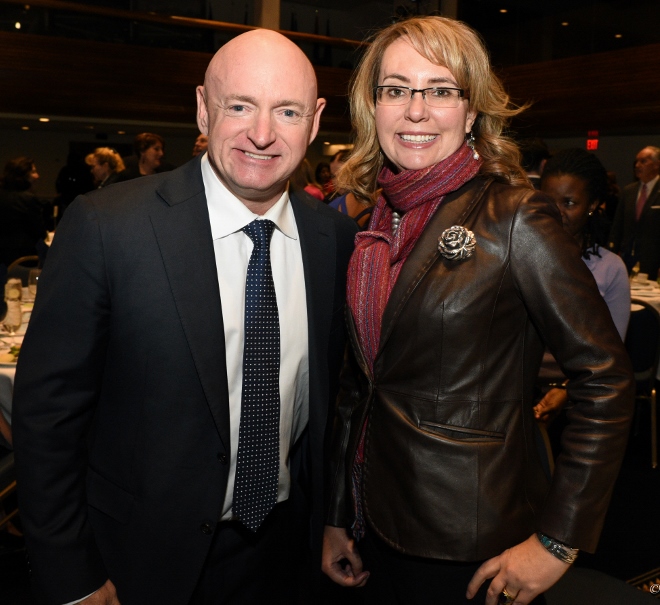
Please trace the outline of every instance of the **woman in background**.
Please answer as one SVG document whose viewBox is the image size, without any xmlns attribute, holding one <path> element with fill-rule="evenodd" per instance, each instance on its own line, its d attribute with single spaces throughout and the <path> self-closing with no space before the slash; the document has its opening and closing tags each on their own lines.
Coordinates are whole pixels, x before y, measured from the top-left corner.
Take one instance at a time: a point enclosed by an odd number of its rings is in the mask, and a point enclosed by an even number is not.
<svg viewBox="0 0 660 605">
<path fill-rule="evenodd" d="M 316 167 L 315 172 L 315 180 L 320 186 L 325 195 L 331 191 L 326 191 L 326 188 L 331 181 L 332 177 L 330 170 L 330 165 L 326 162 L 319 162 Z"/>
<path fill-rule="evenodd" d="M 308 160 L 305 157 L 290 178 L 291 185 L 295 189 L 304 191 L 321 201 L 325 198 L 319 184 L 314 181 L 311 166 Z"/>
<path fill-rule="evenodd" d="M 553 198 L 561 214 L 563 227 L 576 241 L 580 247 L 582 259 L 590 270 L 597 284 L 600 293 L 607 305 L 619 335 L 624 341 L 630 314 L 630 286 L 626 267 L 621 258 L 604 247 L 607 241 L 607 226 L 598 212 L 599 205 L 608 195 L 608 182 L 606 170 L 596 156 L 582 149 L 576 148 L 561 151 L 548 160 L 541 179 L 541 190 Z M 534 409 L 536 418 L 543 421 L 549 420 L 551 414 L 561 409 L 569 399 L 565 389 L 555 387 L 548 391 Z M 557 368 L 559 383 L 566 379 Z M 544 366 L 548 366 L 548 361 L 544 359 Z"/>
<path fill-rule="evenodd" d="M 342 586 L 364 586 L 365 601 L 373 605 L 460 603 L 535 603 L 567 570 L 580 549 L 595 549 L 625 445 L 632 409 L 632 379 L 627 355 L 575 241 L 563 231 L 556 206 L 544 195 L 532 190 L 519 164 L 518 148 L 502 134 L 508 118 L 518 113 L 491 68 L 479 36 L 463 23 L 441 17 L 424 17 L 396 23 L 377 34 L 365 52 L 350 91 L 356 144 L 337 179 L 339 189 L 376 201 L 369 230 L 358 234 L 348 276 L 348 320 L 352 349 L 344 369 L 331 449 L 328 517 L 324 540 L 323 570 Z M 564 436 L 564 450 L 549 484 L 534 442 L 533 387 L 545 344 L 569 375 L 568 393 L 576 403 Z"/>
<path fill-rule="evenodd" d="M 165 145 L 163 138 L 157 134 L 153 133 L 140 133 L 134 139 L 133 146 L 135 154 L 135 158 L 126 158 L 125 163 L 126 167 L 123 171 L 119 173 L 117 181 L 123 181 L 154 174 L 160 171 Z"/>
<path fill-rule="evenodd" d="M 85 163 L 89 166 L 96 185 L 99 189 L 107 186 L 117 181 L 118 175 L 126 168 L 121 157 L 115 150 L 108 147 L 101 147 L 96 149 L 85 157 Z"/>
<path fill-rule="evenodd" d="M 3 175 L 0 181 L 0 263 L 8 266 L 15 260 L 23 256 L 37 255 L 36 243 L 46 237 L 46 226 L 44 215 L 47 211 L 46 207 L 42 204 L 32 191 L 33 186 L 40 178 L 33 160 L 27 157 L 18 157 L 8 161 L 5 166 Z"/>
</svg>

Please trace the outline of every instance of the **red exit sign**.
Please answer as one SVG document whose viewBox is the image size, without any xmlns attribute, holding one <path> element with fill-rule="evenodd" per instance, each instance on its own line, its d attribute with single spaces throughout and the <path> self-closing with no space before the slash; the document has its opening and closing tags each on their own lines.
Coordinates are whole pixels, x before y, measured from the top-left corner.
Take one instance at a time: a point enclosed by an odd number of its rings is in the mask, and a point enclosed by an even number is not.
<svg viewBox="0 0 660 605">
<path fill-rule="evenodd" d="M 586 149 L 590 151 L 594 151 L 598 149 L 598 144 L 599 130 L 589 130 L 587 133 Z"/>
</svg>

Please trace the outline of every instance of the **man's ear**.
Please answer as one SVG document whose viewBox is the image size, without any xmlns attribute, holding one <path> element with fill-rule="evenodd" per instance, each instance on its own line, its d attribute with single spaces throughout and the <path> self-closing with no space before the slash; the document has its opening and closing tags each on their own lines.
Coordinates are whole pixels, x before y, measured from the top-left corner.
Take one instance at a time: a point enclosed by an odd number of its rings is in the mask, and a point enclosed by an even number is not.
<svg viewBox="0 0 660 605">
<path fill-rule="evenodd" d="M 197 123 L 199 131 L 203 134 L 208 136 L 208 110 L 205 95 L 205 90 L 203 86 L 199 86 L 196 88 L 197 106 Z"/>
<path fill-rule="evenodd" d="M 322 98 L 317 99 L 316 107 L 313 118 L 312 125 L 308 142 L 308 146 L 315 139 L 319 129 L 320 123 L 320 119 L 322 112 L 326 105 L 326 100 Z"/>
</svg>

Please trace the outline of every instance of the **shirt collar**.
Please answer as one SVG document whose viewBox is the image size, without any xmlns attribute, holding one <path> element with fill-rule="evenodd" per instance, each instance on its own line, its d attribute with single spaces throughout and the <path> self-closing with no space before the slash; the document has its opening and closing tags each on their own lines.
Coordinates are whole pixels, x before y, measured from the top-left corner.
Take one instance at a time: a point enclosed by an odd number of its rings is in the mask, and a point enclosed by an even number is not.
<svg viewBox="0 0 660 605">
<path fill-rule="evenodd" d="M 647 196 L 651 192 L 656 183 L 660 177 L 658 174 L 655 178 L 646 183 L 646 188 Z M 641 188 L 644 184 L 640 182 L 640 190 L 641 192 Z"/>
<path fill-rule="evenodd" d="M 291 239 L 298 239 L 298 231 L 289 198 L 288 189 L 284 191 L 282 195 L 274 205 L 262 216 L 253 213 L 234 195 L 227 188 L 219 179 L 210 164 L 207 152 L 201 159 L 201 167 L 211 226 L 213 240 L 219 239 L 239 231 L 256 219 L 268 219 L 274 222 L 278 230 Z"/>
</svg>

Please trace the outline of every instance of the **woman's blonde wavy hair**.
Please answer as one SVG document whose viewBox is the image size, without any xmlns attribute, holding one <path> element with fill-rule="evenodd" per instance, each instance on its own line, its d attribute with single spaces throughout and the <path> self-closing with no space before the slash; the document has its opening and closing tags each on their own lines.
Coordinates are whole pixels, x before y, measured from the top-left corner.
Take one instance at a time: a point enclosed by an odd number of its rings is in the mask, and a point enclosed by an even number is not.
<svg viewBox="0 0 660 605">
<path fill-rule="evenodd" d="M 405 38 L 417 52 L 431 62 L 449 68 L 460 88 L 464 88 L 472 110 L 478 113 L 472 129 L 477 149 L 483 161 L 480 173 L 510 184 L 529 186 L 529 182 L 520 165 L 520 156 L 517 145 L 502 133 L 511 118 L 526 109 L 512 104 L 499 78 L 492 72 L 487 52 L 478 34 L 462 22 L 437 16 L 413 17 L 396 23 L 376 33 L 361 60 L 350 86 L 351 119 L 355 133 L 355 145 L 348 160 L 337 175 L 338 190 L 351 191 L 362 200 L 374 200 L 376 196 L 377 178 L 384 161 L 376 133 L 374 88 L 378 85 L 379 73 L 384 52 L 396 39 Z"/>
</svg>

